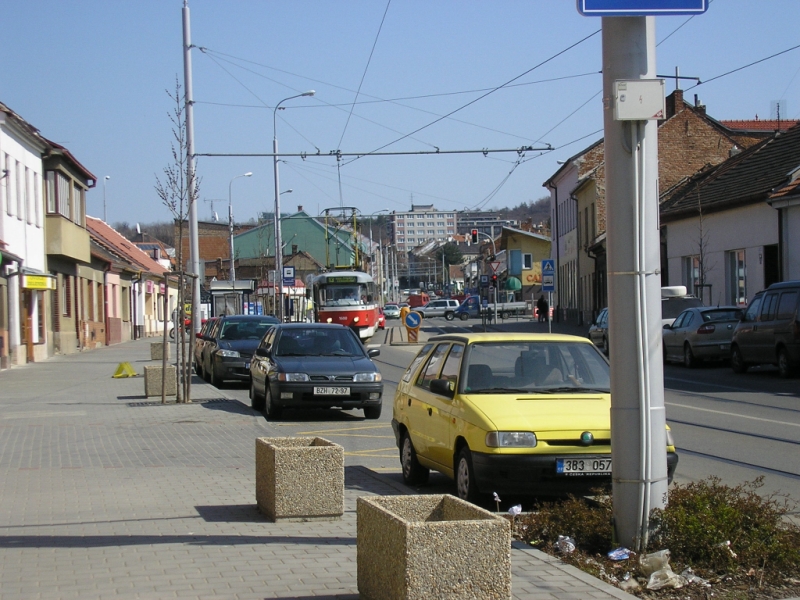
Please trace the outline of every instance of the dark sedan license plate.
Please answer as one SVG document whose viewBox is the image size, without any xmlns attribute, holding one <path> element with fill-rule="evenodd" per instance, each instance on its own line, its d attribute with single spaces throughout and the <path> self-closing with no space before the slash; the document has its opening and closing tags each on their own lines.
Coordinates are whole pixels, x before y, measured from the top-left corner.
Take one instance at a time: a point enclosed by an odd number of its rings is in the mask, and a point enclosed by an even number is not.
<svg viewBox="0 0 800 600">
<path fill-rule="evenodd" d="M 600 475 L 610 475 L 612 461 L 610 457 L 606 458 L 596 457 L 586 457 L 582 458 L 558 458 L 556 461 L 556 473 L 560 475 L 569 476 Z"/>
<path fill-rule="evenodd" d="M 350 395 L 350 387 L 335 387 L 329 386 L 327 387 L 314 387 L 314 395 L 332 395 L 336 396 L 341 395 Z"/>
</svg>

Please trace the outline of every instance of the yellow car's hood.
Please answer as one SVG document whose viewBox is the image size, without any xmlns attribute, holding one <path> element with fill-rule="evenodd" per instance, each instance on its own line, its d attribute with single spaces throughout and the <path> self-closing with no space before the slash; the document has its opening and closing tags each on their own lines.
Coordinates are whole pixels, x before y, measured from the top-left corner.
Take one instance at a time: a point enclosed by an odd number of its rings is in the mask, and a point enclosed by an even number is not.
<svg viewBox="0 0 800 600">
<path fill-rule="evenodd" d="M 485 395 L 471 394 L 465 397 L 474 408 L 484 414 L 497 431 L 531 431 L 541 438 L 570 432 L 578 434 L 585 431 L 591 431 L 597 438 L 604 432 L 610 435 L 610 395 L 599 393 L 593 394 L 555 394 L 539 395 L 497 394 Z"/>
</svg>

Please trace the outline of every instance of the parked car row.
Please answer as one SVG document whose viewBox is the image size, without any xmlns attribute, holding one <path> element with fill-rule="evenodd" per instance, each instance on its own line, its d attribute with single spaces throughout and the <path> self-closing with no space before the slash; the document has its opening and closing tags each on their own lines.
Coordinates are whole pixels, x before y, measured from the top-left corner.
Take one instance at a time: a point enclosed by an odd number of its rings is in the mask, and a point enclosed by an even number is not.
<svg viewBox="0 0 800 600">
<path fill-rule="evenodd" d="M 677 303 L 675 298 L 662 300 L 663 334 L 663 355 L 666 362 L 679 361 L 690 368 L 705 360 L 729 360 L 734 373 L 743 373 L 751 366 L 766 364 L 776 365 L 781 377 L 792 377 L 800 372 L 800 280 L 773 284 L 756 294 L 744 310 L 736 306 L 722 306 L 710 307 L 698 306 L 684 307 L 671 322 L 666 321 L 676 307 L 687 302 L 686 296 Z M 608 309 L 604 308 L 599 314 L 590 328 L 588 336 L 608 356 Z"/>
</svg>

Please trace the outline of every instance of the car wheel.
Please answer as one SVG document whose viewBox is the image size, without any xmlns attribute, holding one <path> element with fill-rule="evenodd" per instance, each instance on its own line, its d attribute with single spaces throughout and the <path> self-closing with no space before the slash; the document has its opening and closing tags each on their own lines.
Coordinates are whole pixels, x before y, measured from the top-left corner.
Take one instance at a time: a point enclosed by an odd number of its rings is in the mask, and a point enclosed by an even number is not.
<svg viewBox="0 0 800 600">
<path fill-rule="evenodd" d="M 602 345 L 602 350 L 603 352 L 607 357 L 610 356 L 610 349 L 608 339 L 605 335 L 603 338 Z"/>
<path fill-rule="evenodd" d="M 407 432 L 404 433 L 401 441 L 400 456 L 403 480 L 406 485 L 415 486 L 427 483 L 431 471 L 418 462 L 415 450 Z"/>
<path fill-rule="evenodd" d="M 456 484 L 458 497 L 469 502 L 476 503 L 480 497 L 475 479 L 470 450 L 466 446 L 460 450 L 457 460 L 456 471 Z"/>
<path fill-rule="evenodd" d="M 218 389 L 222 387 L 222 380 L 216 375 L 216 371 L 212 363 L 210 370 L 210 381 L 211 385 L 218 388 Z"/>
<path fill-rule="evenodd" d="M 257 393 L 252 377 L 251 376 L 250 389 L 249 395 L 251 402 L 251 406 L 254 410 L 263 411 L 264 409 L 264 397 Z"/>
<path fill-rule="evenodd" d="M 730 362 L 732 370 L 736 373 L 743 373 L 747 371 L 748 365 L 744 361 L 739 348 L 734 345 L 731 350 L 731 355 Z"/>
<path fill-rule="evenodd" d="M 460 320 L 464 321 L 468 320 L 469 316 L 469 314 L 467 313 L 461 313 L 460 316 Z"/>
<path fill-rule="evenodd" d="M 272 400 L 272 394 L 268 382 L 265 382 L 264 409 L 264 413 L 268 420 L 279 420 L 282 414 L 282 407 L 275 405 Z"/>
<path fill-rule="evenodd" d="M 784 348 L 782 348 L 778 351 L 777 364 L 779 371 L 779 376 L 782 378 L 787 378 L 791 377 L 792 373 L 792 367 L 787 350 Z"/>
<path fill-rule="evenodd" d="M 363 408 L 364 416 L 367 419 L 374 420 L 380 418 L 382 410 L 382 404 L 377 406 L 372 406 Z"/>
<path fill-rule="evenodd" d="M 451 321 L 454 320 L 454 316 L 455 316 L 453 312 L 448 312 L 446 313 L 445 314 L 445 318 L 447 321 Z"/>
<path fill-rule="evenodd" d="M 684 346 L 684 350 L 683 363 L 686 368 L 693 368 L 697 366 L 698 362 L 695 358 L 691 349 L 690 344 L 686 343 Z"/>
</svg>

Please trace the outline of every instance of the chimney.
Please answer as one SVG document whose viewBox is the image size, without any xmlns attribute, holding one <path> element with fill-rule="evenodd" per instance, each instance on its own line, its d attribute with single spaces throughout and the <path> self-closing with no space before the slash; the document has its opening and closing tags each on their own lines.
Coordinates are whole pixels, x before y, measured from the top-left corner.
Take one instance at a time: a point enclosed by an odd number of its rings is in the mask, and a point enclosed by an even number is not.
<svg viewBox="0 0 800 600">
<path fill-rule="evenodd" d="M 294 244 L 291 247 L 292 251 L 292 255 L 293 255 L 297 254 L 298 250 L 298 246 Z"/>
<path fill-rule="evenodd" d="M 695 107 L 698 111 L 699 112 L 704 115 L 706 114 L 706 106 L 700 102 L 699 98 L 697 94 L 695 94 L 694 97 L 694 101 Z"/>
<path fill-rule="evenodd" d="M 666 120 L 672 117 L 682 108 L 683 102 L 683 90 L 677 88 L 673 93 L 669 94 L 666 99 Z"/>
<path fill-rule="evenodd" d="M 297 212 L 302 212 L 303 210 L 303 205 L 298 205 L 297 208 Z"/>
</svg>

